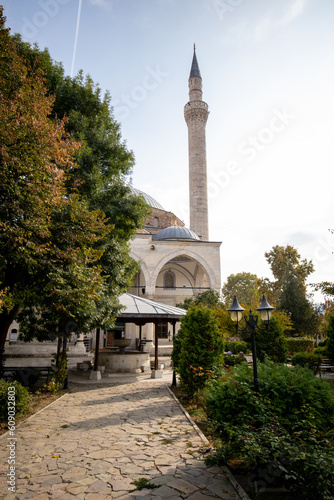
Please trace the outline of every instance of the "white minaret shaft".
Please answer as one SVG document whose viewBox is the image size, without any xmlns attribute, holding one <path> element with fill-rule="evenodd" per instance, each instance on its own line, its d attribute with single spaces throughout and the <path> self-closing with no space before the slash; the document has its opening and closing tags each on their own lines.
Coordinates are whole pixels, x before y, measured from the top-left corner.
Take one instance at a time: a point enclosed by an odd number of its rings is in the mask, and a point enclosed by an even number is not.
<svg viewBox="0 0 334 500">
<path fill-rule="evenodd" d="M 194 45 L 194 52 L 189 80 L 188 79 L 189 91 L 189 101 L 184 108 L 184 114 L 188 129 L 189 165 L 189 192 L 190 214 L 190 229 L 204 240 L 208 241 L 208 211 L 207 188 L 206 140 L 205 128 L 209 112 L 207 103 L 202 100 L 202 80 L 198 65 Z"/>
</svg>

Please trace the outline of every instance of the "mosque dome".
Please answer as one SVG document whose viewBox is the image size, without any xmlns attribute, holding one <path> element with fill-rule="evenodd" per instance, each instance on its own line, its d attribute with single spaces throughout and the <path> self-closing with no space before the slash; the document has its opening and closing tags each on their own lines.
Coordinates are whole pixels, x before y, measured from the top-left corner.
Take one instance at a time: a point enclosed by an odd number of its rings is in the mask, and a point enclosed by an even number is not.
<svg viewBox="0 0 334 500">
<path fill-rule="evenodd" d="M 153 198 L 144 192 L 137 189 L 131 186 L 129 186 L 132 194 L 139 196 L 141 196 L 140 195 L 144 197 L 146 203 L 152 208 L 156 208 L 161 210 L 165 210 L 161 205 L 160 203 L 159 203 Z"/>
<path fill-rule="evenodd" d="M 178 239 L 197 240 L 201 240 L 194 232 L 187 228 L 183 226 L 178 226 L 174 225 L 163 229 L 153 236 L 152 240 L 163 240 Z"/>
</svg>

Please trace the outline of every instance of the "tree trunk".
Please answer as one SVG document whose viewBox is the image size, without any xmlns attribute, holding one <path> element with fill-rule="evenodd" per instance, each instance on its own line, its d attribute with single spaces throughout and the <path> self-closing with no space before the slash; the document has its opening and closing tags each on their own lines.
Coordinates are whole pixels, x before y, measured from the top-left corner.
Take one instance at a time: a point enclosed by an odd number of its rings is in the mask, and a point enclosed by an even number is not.
<svg viewBox="0 0 334 500">
<path fill-rule="evenodd" d="M 94 367 L 94 371 L 98 371 L 99 361 L 99 348 L 100 332 L 100 328 L 97 328 L 96 331 L 96 341 L 95 352 Z"/>
<path fill-rule="evenodd" d="M 14 306 L 9 312 L 5 311 L 3 311 L 0 315 L 0 351 L 4 351 L 5 343 L 8 331 L 13 320 L 16 318 L 19 311 L 19 306 Z"/>
<path fill-rule="evenodd" d="M 4 355 L 5 347 L 5 343 L 7 336 L 8 331 L 12 322 L 17 316 L 19 310 L 19 306 L 14 306 L 10 312 L 4 311 L 0 314 L 0 377 L 3 377 L 3 370 L 5 357 Z"/>
</svg>

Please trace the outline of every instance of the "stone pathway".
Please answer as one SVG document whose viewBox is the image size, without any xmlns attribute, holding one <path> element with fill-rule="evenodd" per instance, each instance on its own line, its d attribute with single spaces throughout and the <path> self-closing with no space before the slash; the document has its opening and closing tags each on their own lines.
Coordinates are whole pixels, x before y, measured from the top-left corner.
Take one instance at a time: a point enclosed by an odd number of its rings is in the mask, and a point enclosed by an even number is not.
<svg viewBox="0 0 334 500">
<path fill-rule="evenodd" d="M 65 500 L 70 499 L 101 500 L 108 499 L 131 500 L 144 499 L 150 500 L 169 499 L 210 500 L 217 498 L 227 500 L 248 498 L 228 471 L 219 467 L 207 468 L 202 460 L 207 444 L 204 437 L 186 416 L 168 388 L 164 379 L 151 379 L 147 376 L 139 380 L 120 378 L 109 381 L 108 385 L 100 382 L 79 387 L 18 426 L 15 433 L 16 493 L 9 493 L 7 481 L 9 449 L 9 434 L 2 436 L 0 442 L 0 461 L 1 468 L 0 499 L 25 499 L 46 500 L 60 498 Z M 134 481 L 144 480 L 156 488 L 137 490 Z"/>
</svg>

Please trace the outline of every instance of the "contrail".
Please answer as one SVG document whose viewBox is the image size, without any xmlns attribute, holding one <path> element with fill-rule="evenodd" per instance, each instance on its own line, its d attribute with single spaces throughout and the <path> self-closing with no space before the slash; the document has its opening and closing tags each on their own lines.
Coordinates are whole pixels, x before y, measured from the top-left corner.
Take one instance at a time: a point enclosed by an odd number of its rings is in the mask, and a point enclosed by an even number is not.
<svg viewBox="0 0 334 500">
<path fill-rule="evenodd" d="M 78 10 L 76 28 L 75 37 L 73 53 L 72 59 L 71 72 L 70 76 L 73 77 L 74 67 L 76 54 L 78 38 L 80 21 L 81 13 L 82 0 L 79 0 Z"/>
</svg>

